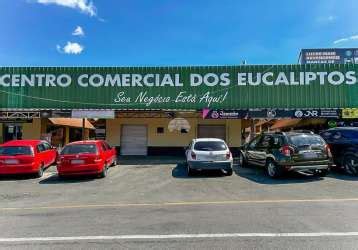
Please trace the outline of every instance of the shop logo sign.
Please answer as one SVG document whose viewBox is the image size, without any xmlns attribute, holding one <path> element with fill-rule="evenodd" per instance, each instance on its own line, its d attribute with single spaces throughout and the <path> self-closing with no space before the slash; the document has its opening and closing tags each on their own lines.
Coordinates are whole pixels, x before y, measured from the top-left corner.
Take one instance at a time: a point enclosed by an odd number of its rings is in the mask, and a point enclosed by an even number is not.
<svg viewBox="0 0 358 250">
<path fill-rule="evenodd" d="M 276 116 L 276 111 L 274 110 L 268 110 L 267 113 L 267 117 L 270 118 L 275 118 Z"/>
<path fill-rule="evenodd" d="M 301 118 L 318 117 L 319 117 L 319 111 L 317 110 L 297 110 L 294 115 L 296 116 L 294 117 Z"/>
<path fill-rule="evenodd" d="M 220 118 L 219 117 L 219 113 L 217 111 L 213 111 L 211 115 L 211 118 L 216 119 Z"/>
</svg>

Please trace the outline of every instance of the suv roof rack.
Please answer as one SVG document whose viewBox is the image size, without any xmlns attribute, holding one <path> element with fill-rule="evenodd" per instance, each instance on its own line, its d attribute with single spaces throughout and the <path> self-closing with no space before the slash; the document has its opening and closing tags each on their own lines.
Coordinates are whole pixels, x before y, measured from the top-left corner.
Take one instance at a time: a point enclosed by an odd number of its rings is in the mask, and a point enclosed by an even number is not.
<svg viewBox="0 0 358 250">
<path fill-rule="evenodd" d="M 299 133 L 314 134 L 314 132 L 310 130 L 293 130 L 289 132 Z"/>
<path fill-rule="evenodd" d="M 262 132 L 262 134 L 266 134 L 271 135 L 276 134 L 285 135 L 285 132 L 279 131 L 272 132 L 274 131 L 270 132 Z"/>
</svg>

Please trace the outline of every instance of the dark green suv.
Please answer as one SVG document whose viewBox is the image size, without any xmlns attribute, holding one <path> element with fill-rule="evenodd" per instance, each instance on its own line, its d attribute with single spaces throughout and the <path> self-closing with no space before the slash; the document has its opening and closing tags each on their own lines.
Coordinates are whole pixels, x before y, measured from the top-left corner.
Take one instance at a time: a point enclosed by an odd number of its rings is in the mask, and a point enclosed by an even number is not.
<svg viewBox="0 0 358 250">
<path fill-rule="evenodd" d="M 332 156 L 329 147 L 321 137 L 311 132 L 299 132 L 286 132 L 264 133 L 256 137 L 251 141 L 241 147 L 239 156 L 240 162 L 240 166 L 244 167 L 250 165 L 265 167 L 268 175 L 273 178 L 279 177 L 285 172 L 292 171 L 310 173 L 319 176 L 325 176 L 329 170 L 332 163 Z"/>
</svg>

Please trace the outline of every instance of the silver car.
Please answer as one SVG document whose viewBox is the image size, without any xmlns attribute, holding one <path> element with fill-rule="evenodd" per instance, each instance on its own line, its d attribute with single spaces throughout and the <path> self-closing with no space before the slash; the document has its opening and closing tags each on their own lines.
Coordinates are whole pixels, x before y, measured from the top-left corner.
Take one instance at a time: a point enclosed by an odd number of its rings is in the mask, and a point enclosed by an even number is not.
<svg viewBox="0 0 358 250">
<path fill-rule="evenodd" d="M 223 140 L 214 138 L 202 138 L 198 139 L 193 139 L 192 141 L 186 149 L 186 158 L 188 175 L 192 175 L 198 171 L 203 170 L 209 170 L 213 169 L 218 170 L 223 170 L 227 176 L 232 175 L 233 171 L 233 158 L 228 146 Z"/>
</svg>

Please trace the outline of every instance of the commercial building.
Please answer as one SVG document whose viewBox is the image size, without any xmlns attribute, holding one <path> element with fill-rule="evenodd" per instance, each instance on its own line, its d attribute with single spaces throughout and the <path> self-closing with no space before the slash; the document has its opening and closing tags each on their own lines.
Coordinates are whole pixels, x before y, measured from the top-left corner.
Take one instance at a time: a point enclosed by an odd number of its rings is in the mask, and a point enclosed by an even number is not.
<svg viewBox="0 0 358 250">
<path fill-rule="evenodd" d="M 180 154 L 194 137 L 216 137 L 225 139 L 234 152 L 242 144 L 248 119 L 309 118 L 320 118 L 335 119 L 342 115 L 342 109 L 358 107 L 358 66 L 353 64 L 323 64 L 319 65 L 266 65 L 173 67 L 4 67 L 0 69 L 0 141 L 15 138 L 45 138 L 58 145 L 62 145 L 72 140 L 77 140 L 81 134 L 82 118 L 90 119 L 84 123 L 86 129 L 85 138 L 104 138 L 112 145 L 118 147 L 120 154 L 127 155 Z"/>
</svg>

